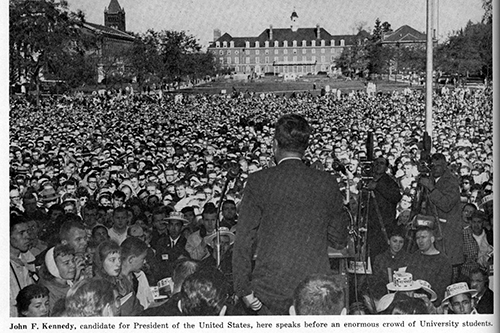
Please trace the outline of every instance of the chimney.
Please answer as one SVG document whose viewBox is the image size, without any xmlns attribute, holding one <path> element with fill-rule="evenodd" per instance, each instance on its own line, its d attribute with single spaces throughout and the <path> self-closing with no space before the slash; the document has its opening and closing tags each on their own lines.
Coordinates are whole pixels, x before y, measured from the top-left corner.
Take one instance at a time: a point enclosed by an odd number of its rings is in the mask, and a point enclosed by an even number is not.
<svg viewBox="0 0 500 333">
<path fill-rule="evenodd" d="M 214 41 L 216 41 L 221 37 L 221 33 L 220 29 L 214 29 L 213 33 L 214 35 Z"/>
<path fill-rule="evenodd" d="M 269 32 L 269 39 L 272 40 L 273 38 L 273 27 L 274 26 L 270 25 Z"/>
<path fill-rule="evenodd" d="M 322 38 L 320 36 L 320 26 L 318 23 L 316 26 L 316 31 L 317 39 L 318 39 Z"/>
</svg>

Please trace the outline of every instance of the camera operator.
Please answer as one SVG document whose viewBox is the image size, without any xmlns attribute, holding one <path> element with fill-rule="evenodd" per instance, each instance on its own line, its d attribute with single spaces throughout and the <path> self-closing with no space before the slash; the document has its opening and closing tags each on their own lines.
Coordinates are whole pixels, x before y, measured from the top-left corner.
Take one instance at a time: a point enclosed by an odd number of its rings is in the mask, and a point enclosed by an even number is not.
<svg viewBox="0 0 500 333">
<path fill-rule="evenodd" d="M 437 214 L 442 238 L 437 240 L 436 247 L 448 256 L 453 266 L 453 282 L 460 275 L 460 267 L 463 262 L 463 249 L 461 213 L 461 206 L 459 184 L 459 180 L 454 176 L 448 168 L 446 158 L 442 153 L 436 153 L 431 156 L 430 174 L 429 177 L 420 177 L 419 182 L 427 191 L 427 197 L 431 206 L 427 210 L 427 215 L 433 215 Z"/>
<path fill-rule="evenodd" d="M 366 185 L 366 189 L 372 192 L 375 199 L 374 204 L 370 204 L 368 208 L 369 210 L 367 241 L 370 254 L 372 259 L 379 254 L 387 249 L 387 237 L 384 233 L 382 226 L 386 229 L 394 223 L 396 216 L 396 208 L 398 203 L 401 199 L 401 195 L 398 184 L 387 172 L 389 165 L 388 160 L 382 157 L 378 157 L 373 162 L 373 178 Z M 380 217 L 375 206 L 375 202 L 380 213 Z"/>
</svg>

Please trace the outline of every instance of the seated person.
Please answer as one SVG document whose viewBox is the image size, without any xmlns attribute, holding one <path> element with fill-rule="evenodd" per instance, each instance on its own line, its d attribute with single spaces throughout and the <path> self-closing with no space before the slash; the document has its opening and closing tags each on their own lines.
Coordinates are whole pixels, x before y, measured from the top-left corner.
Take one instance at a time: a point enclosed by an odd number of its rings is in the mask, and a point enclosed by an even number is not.
<svg viewBox="0 0 500 333">
<path fill-rule="evenodd" d="M 394 298 L 387 310 L 380 313 L 384 314 L 401 315 L 406 314 L 427 314 L 429 313 L 426 306 L 425 302 L 421 299 L 412 297 L 402 293 L 397 292 L 394 294 Z"/>
<path fill-rule="evenodd" d="M 494 300 L 494 296 L 493 292 L 489 287 L 489 278 L 488 271 L 480 268 L 470 271 L 470 284 L 471 288 L 477 290 L 477 293 L 474 299 L 475 303 L 475 308 L 479 314 L 493 314 Z"/>
<path fill-rule="evenodd" d="M 64 316 L 69 317 L 87 317 L 110 316 L 120 316 L 120 305 L 119 296 L 117 291 L 112 283 L 106 280 L 95 277 L 97 278 L 84 279 L 74 284 L 68 291 L 65 301 L 65 309 Z"/>
<path fill-rule="evenodd" d="M 182 315 L 189 316 L 221 316 L 225 315 L 227 308 L 227 304 L 229 297 L 229 289 L 219 271 L 212 269 L 207 269 L 196 272 L 185 279 L 182 286 L 180 299 L 178 305 Z"/>
<path fill-rule="evenodd" d="M 448 286 L 446 289 L 446 293 L 442 303 L 445 308 L 447 304 L 449 313 L 458 314 L 477 314 L 476 308 L 475 310 L 472 298 L 476 296 L 477 292 L 475 289 L 469 289 L 469 288 L 466 282 L 460 282 Z"/>
<path fill-rule="evenodd" d="M 49 290 L 45 287 L 41 285 L 36 284 L 32 284 L 27 286 L 20 291 L 16 298 L 16 304 L 18 312 L 18 317 L 47 317 L 50 315 L 49 310 Z"/>
<path fill-rule="evenodd" d="M 290 315 L 344 315 L 348 312 L 345 306 L 344 283 L 332 275 L 320 274 L 316 274 L 307 278 L 297 286 L 294 292 L 293 303 L 290 307 L 289 311 Z"/>
</svg>

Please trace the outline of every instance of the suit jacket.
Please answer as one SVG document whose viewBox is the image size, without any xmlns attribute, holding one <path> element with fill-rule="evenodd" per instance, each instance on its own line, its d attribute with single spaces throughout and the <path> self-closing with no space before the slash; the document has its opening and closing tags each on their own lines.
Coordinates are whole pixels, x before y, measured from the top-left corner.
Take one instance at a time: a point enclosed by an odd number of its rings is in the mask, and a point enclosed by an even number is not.
<svg viewBox="0 0 500 333">
<path fill-rule="evenodd" d="M 249 295 L 253 291 L 266 307 L 276 314 L 284 314 L 290 304 L 294 289 L 300 282 L 312 273 L 328 273 L 330 268 L 327 250 L 330 241 L 345 245 L 347 241 L 349 217 L 343 208 L 342 198 L 336 179 L 328 173 L 307 167 L 301 160 L 285 160 L 277 166 L 250 174 L 245 188 L 241 204 L 233 255 L 233 275 L 235 292 L 239 296 Z M 252 272 L 252 257 L 256 255 L 255 266 Z"/>
<path fill-rule="evenodd" d="M 494 300 L 494 295 L 492 290 L 488 288 L 483 295 L 475 307 L 478 313 L 483 314 L 493 314 Z"/>
<path fill-rule="evenodd" d="M 436 208 L 438 217 L 447 221 L 439 224 L 442 231 L 443 241 L 436 242 L 436 247 L 443 252 L 450 258 L 452 265 L 460 264 L 464 262 L 463 247 L 463 229 L 461 217 L 461 207 L 459 184 L 458 179 L 447 169 L 441 178 L 436 182 L 434 191 L 429 192 L 429 199 Z"/>
<path fill-rule="evenodd" d="M 170 237 L 162 237 L 157 244 L 155 257 L 156 267 L 152 268 L 155 273 L 156 280 L 160 280 L 166 277 L 171 277 L 178 259 L 181 256 L 188 258 L 190 257 L 188 253 L 185 249 L 186 242 L 186 238 L 181 235 L 176 243 L 172 248 L 170 241 Z"/>
</svg>

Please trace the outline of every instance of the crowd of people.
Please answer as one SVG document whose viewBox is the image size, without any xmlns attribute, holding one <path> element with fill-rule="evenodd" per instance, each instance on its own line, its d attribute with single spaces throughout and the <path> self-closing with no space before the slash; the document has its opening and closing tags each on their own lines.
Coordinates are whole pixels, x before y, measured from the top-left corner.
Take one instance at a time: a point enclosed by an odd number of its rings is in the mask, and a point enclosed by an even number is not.
<svg viewBox="0 0 500 333">
<path fill-rule="evenodd" d="M 38 106 L 19 96 L 10 96 L 10 316 L 135 316 L 284 314 L 285 310 L 292 314 L 493 313 L 493 292 L 488 288 L 493 258 L 493 127 L 492 89 L 488 87 L 480 90 L 461 88 L 440 91 L 434 94 L 432 148 L 425 159 L 425 97 L 419 89 L 369 95 L 363 92 L 320 96 L 305 92 L 282 97 L 274 94 L 186 95 L 181 99 L 172 95 L 114 93 L 43 97 Z M 293 178 L 285 189 L 268 197 L 273 178 L 256 180 L 260 171 L 277 167 L 275 123 L 288 113 L 302 116 L 310 127 L 304 152 L 291 158 L 301 160 L 304 165 L 331 175 L 321 186 L 338 186 L 340 195 L 333 214 L 348 217 L 341 230 L 323 235 L 316 225 L 289 224 L 275 219 L 283 228 L 277 231 L 251 221 L 256 207 L 279 196 L 282 201 L 269 205 L 292 219 L 304 212 L 297 207 L 287 207 L 285 200 L 295 191 Z M 289 271 L 293 279 L 271 274 L 283 264 L 304 256 L 310 263 L 325 254 L 303 253 L 311 248 L 300 246 L 312 239 L 322 239 L 314 251 L 320 251 L 328 238 L 329 246 L 341 248 L 352 238 L 369 255 L 374 272 L 365 276 L 355 291 L 322 270 L 306 277 Z M 331 214 L 321 211 L 320 197 L 303 198 L 308 210 L 317 209 L 310 219 Z M 297 244 L 292 258 L 286 258 L 285 234 Z M 263 281 L 258 291 L 249 287 L 259 281 Z M 279 312 L 268 311 L 279 300 Z M 279 251 L 279 261 L 271 259 Z M 252 178 L 251 189 L 245 187 Z"/>
</svg>

